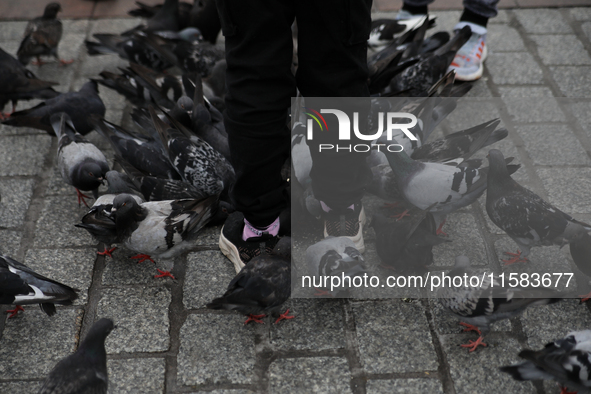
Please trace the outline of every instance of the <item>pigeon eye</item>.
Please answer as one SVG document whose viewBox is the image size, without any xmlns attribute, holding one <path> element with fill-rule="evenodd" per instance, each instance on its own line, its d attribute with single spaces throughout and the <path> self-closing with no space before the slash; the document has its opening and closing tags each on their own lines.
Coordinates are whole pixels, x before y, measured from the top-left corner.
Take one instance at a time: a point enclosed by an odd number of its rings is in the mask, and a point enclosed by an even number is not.
<svg viewBox="0 0 591 394">
<path fill-rule="evenodd" d="M 88 173 L 90 174 L 88 175 L 93 176 L 93 173 L 91 172 Z"/>
</svg>

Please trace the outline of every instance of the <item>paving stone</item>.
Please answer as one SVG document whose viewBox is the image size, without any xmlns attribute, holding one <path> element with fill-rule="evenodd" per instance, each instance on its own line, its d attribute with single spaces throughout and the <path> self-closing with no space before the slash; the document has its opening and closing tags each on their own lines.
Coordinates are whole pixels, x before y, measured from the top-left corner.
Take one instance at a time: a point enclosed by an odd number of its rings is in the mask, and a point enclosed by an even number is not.
<svg viewBox="0 0 591 394">
<path fill-rule="evenodd" d="M 99 19 L 90 22 L 92 25 L 90 33 L 91 38 L 93 34 L 102 33 L 106 33 L 119 34 L 122 32 L 130 29 L 137 26 L 143 22 L 140 18 L 126 18 L 117 18 Z"/>
<path fill-rule="evenodd" d="M 512 11 L 527 33 L 540 34 L 547 34 L 551 33 L 558 34 L 571 34 L 573 33 L 570 27 L 561 14 L 560 10 L 554 9 L 517 9 Z"/>
<path fill-rule="evenodd" d="M 198 237 L 193 243 L 197 246 L 210 246 L 213 248 L 218 249 L 219 238 L 221 231 L 223 225 L 219 225 L 215 226 L 209 226 L 203 229 Z"/>
<path fill-rule="evenodd" d="M 0 205 L 0 227 L 20 227 L 23 225 L 25 216 L 28 209 L 33 192 L 34 180 L 12 179 L 0 179 L 0 194 L 1 198 Z"/>
<path fill-rule="evenodd" d="M 576 100 L 576 102 L 569 102 L 565 104 L 566 108 L 573 114 L 576 120 L 580 126 L 586 133 L 589 138 L 591 138 L 591 127 L 588 126 L 591 125 L 591 101 L 585 100 Z"/>
<path fill-rule="evenodd" d="M 518 52 L 514 53 L 494 53 L 490 54 L 486 61 L 485 66 L 489 71 L 492 76 L 494 83 L 499 85 L 512 84 L 539 84 L 543 83 L 543 76 L 542 71 L 532 56 L 526 52 Z M 511 68 L 507 67 L 507 64 L 512 64 Z"/>
<path fill-rule="evenodd" d="M 488 25 L 487 38 L 487 44 L 489 53 L 500 52 L 510 52 L 525 51 L 525 46 L 521 37 L 515 29 L 506 25 L 494 24 Z"/>
<path fill-rule="evenodd" d="M 17 394 L 26 394 L 35 393 L 39 391 L 43 382 L 37 381 L 23 381 L 21 382 L 12 382 L 0 383 L 0 392 L 4 393 Z"/>
<path fill-rule="evenodd" d="M 222 296 L 225 292 L 229 284 L 236 275 L 233 264 L 219 251 L 199 251 L 201 252 L 190 253 L 187 257 L 187 265 L 183 295 L 183 302 L 186 308 L 190 309 L 195 308 L 204 308 L 206 303 L 210 302 L 215 298 Z"/>
<path fill-rule="evenodd" d="M 569 262 L 561 252 L 558 246 L 550 246 L 546 247 L 533 247 L 528 257 L 529 263 L 517 263 L 505 266 L 503 262 L 499 261 L 502 266 L 506 285 L 509 283 L 511 273 L 516 273 L 521 279 L 521 274 L 525 273 L 531 280 L 535 287 L 537 283 L 542 287 L 544 287 L 542 280 L 544 274 L 563 273 L 571 273 L 573 272 Z M 503 252 L 515 253 L 518 249 L 517 245 L 513 240 L 508 237 L 503 237 L 495 242 L 495 248 L 500 259 L 505 259 L 509 258 Z M 552 276 L 552 290 L 572 292 L 575 281 L 573 277 L 567 288 L 568 277 L 564 276 L 560 278 L 557 276 Z"/>
<path fill-rule="evenodd" d="M 582 213 L 591 213 L 591 201 L 589 197 L 591 194 L 591 168 L 583 168 L 539 168 L 537 171 L 540 178 L 549 194 L 549 202 L 564 212 L 572 215 Z"/>
<path fill-rule="evenodd" d="M 71 196 L 72 199 L 76 199 L 76 193 L 74 187 L 66 183 L 63 179 L 57 165 L 53 167 L 49 180 L 48 186 L 45 192 L 45 195 L 66 195 Z M 92 201 L 88 201 L 90 206 Z"/>
<path fill-rule="evenodd" d="M 401 394 L 412 393 L 425 393 L 442 394 L 444 393 L 442 385 L 440 381 L 436 379 L 387 379 L 383 380 L 368 380 L 366 390 L 367 394 L 390 393 L 397 393 Z"/>
<path fill-rule="evenodd" d="M 138 260 L 129 259 L 137 253 L 119 246 L 113 254 L 113 258 L 107 258 L 102 281 L 103 285 L 115 286 L 136 284 L 161 285 L 163 279 L 155 279 L 154 276 L 159 272 L 155 269 L 160 266 L 149 261 L 141 263 L 137 263 Z"/>
<path fill-rule="evenodd" d="M 66 285 L 81 290 L 78 294 L 78 299 L 74 301 L 74 305 L 84 305 L 87 301 L 88 290 L 92 280 L 92 273 L 96 254 L 93 249 L 60 249 L 56 250 L 48 249 L 31 249 L 27 251 L 24 263 L 36 272 L 42 275 L 60 282 Z"/>
<path fill-rule="evenodd" d="M 492 24 L 498 24 L 507 23 L 511 20 L 510 19 L 506 10 L 498 10 L 498 13 L 496 17 L 490 18 L 489 23 Z"/>
<path fill-rule="evenodd" d="M 568 125 L 542 124 L 543 125 L 519 126 L 517 128 L 518 132 L 525 142 L 526 148 L 535 165 L 589 165 L 591 162 L 580 142 L 575 136 Z"/>
<path fill-rule="evenodd" d="M 297 318 L 271 325 L 270 342 L 275 349 L 288 350 L 319 350 L 343 348 L 346 346 L 344 335 L 343 308 L 341 300 L 321 299 L 322 300 L 302 299 L 288 301 L 282 311 L 287 309 Z"/>
<path fill-rule="evenodd" d="M 269 393 L 282 393 L 286 392 L 295 393 L 351 393 L 350 382 L 350 375 L 346 358 L 328 357 L 320 357 L 316 358 L 308 358 L 280 359 L 273 362 L 269 368 Z"/>
<path fill-rule="evenodd" d="M 3 254 L 12 257 L 16 256 L 19 250 L 22 236 L 22 232 L 18 231 L 0 230 L 0 254 Z"/>
<path fill-rule="evenodd" d="M 399 300 L 391 300 L 382 302 L 357 302 L 353 303 L 361 360 L 364 369 L 369 373 L 411 372 L 437 369 L 437 360 L 427 322 L 422 306 L 417 302 L 403 302 Z"/>
<path fill-rule="evenodd" d="M 89 27 L 89 23 L 90 23 L 88 19 L 62 19 L 63 28 L 64 36 L 68 36 L 72 34 L 78 34 L 85 35 Z"/>
<path fill-rule="evenodd" d="M 256 393 L 255 391 L 243 389 L 235 389 L 237 390 L 229 389 L 225 390 L 221 389 L 223 390 L 201 391 L 193 391 L 189 393 L 192 394 L 252 394 Z"/>
<path fill-rule="evenodd" d="M 465 251 L 465 255 L 469 257 L 474 265 L 480 265 L 486 262 L 486 251 L 480 230 L 472 214 L 455 212 L 447 217 L 443 230 L 448 233 L 451 242 L 445 243 L 438 245 L 433 248 L 434 262 L 435 266 L 453 266 L 453 265 L 459 249 Z"/>
<path fill-rule="evenodd" d="M 437 17 L 436 22 L 436 27 L 432 30 L 435 32 L 439 31 L 443 31 L 452 32 L 455 26 L 458 22 L 461 15 L 461 11 L 435 11 L 430 13 Z M 427 33 L 428 36 L 432 33 Z"/>
<path fill-rule="evenodd" d="M 502 100 L 508 105 L 506 107 L 514 122 L 519 123 L 561 122 L 566 122 L 566 117 L 558 105 L 558 100 L 551 97 L 509 97 Z M 522 139 L 527 139 L 523 135 Z"/>
<path fill-rule="evenodd" d="M 591 67 L 587 66 L 580 66 L 576 67 L 572 66 L 554 66 L 550 67 L 553 79 L 555 80 L 561 91 L 566 97 L 587 97 L 588 93 L 591 89 Z"/>
<path fill-rule="evenodd" d="M 445 310 L 438 299 L 429 300 L 435 328 L 439 334 L 456 334 L 460 333 L 466 337 L 465 341 L 467 342 L 471 338 L 469 333 L 463 333 L 464 327 L 459 325 L 461 320 Z M 510 320 L 501 320 L 491 325 L 491 332 L 507 332 L 511 331 L 512 327 Z M 493 272 L 490 268 L 487 272 Z"/>
<path fill-rule="evenodd" d="M 530 308 L 526 312 L 521 318 L 523 329 L 528 339 L 529 349 L 540 350 L 548 343 L 566 336 L 570 332 L 590 329 L 591 321 L 591 315 L 585 305 L 580 303 L 579 299 L 566 299 L 562 301 L 554 304 Z"/>
<path fill-rule="evenodd" d="M 73 195 L 71 196 L 64 196 L 46 197 L 45 204 L 37 224 L 37 228 L 35 232 L 35 241 L 34 246 L 37 248 L 49 247 L 50 248 L 80 246 L 90 246 L 96 243 L 89 234 L 88 232 L 83 229 L 73 226 L 80 222 L 80 218 L 88 211 L 86 207 L 78 207 L 77 198 Z"/>
<path fill-rule="evenodd" d="M 506 102 L 505 98 L 527 98 L 554 97 L 551 89 L 545 86 L 535 86 L 521 87 L 503 86 L 499 86 L 498 89 L 501 96 L 504 102 Z M 513 102 L 510 103 L 513 105 Z"/>
<path fill-rule="evenodd" d="M 58 306 L 56 315 L 50 317 L 40 310 L 37 305 L 25 306 L 26 312 L 20 312 L 18 316 L 6 321 L 4 330 L 0 339 L 0 379 L 13 379 L 17 377 L 23 379 L 43 379 L 55 365 L 58 361 L 72 353 L 75 349 L 78 332 L 77 322 L 81 319 L 82 311 L 73 309 L 63 309 Z"/>
<path fill-rule="evenodd" d="M 493 97 L 493 95 L 487 86 L 486 82 L 488 79 L 488 77 L 483 77 L 473 83 L 472 87 L 469 92 L 464 97 Z M 431 139 L 434 139 L 435 135 L 432 135 Z"/>
<path fill-rule="evenodd" d="M 586 22 L 581 24 L 581 28 L 587 37 L 589 39 L 591 36 L 591 22 Z"/>
<path fill-rule="evenodd" d="M 576 7 L 568 9 L 572 18 L 578 21 L 587 20 L 591 20 L 591 8 L 587 7 Z"/>
<path fill-rule="evenodd" d="M 441 123 L 439 127 L 443 127 L 450 132 L 454 132 L 473 127 L 477 125 L 500 117 L 497 107 L 500 100 L 492 98 L 479 98 L 471 97 L 458 100 L 456 109 Z M 429 139 L 433 141 L 436 137 L 433 134 Z"/>
<path fill-rule="evenodd" d="M 0 176 L 27 175 L 35 175 L 43 171 L 43 164 L 51 146 L 51 136 L 46 135 L 28 135 L 0 137 L 0 155 L 3 159 L 0 169 Z"/>
<path fill-rule="evenodd" d="M 508 374 L 500 371 L 499 367 L 518 363 L 523 361 L 517 357 L 521 347 L 515 339 L 508 337 L 495 337 L 491 334 L 484 339 L 488 346 L 472 352 L 458 345 L 468 342 L 464 335 L 448 335 L 440 337 L 449 365 L 456 393 L 460 394 L 477 392 L 484 394 L 509 393 L 537 393 L 531 382 L 520 382 L 515 380 Z"/>
<path fill-rule="evenodd" d="M 108 394 L 141 393 L 149 394 L 164 393 L 165 371 L 165 360 L 158 358 L 141 358 L 139 359 L 126 359 L 108 360 L 109 389 Z"/>
<path fill-rule="evenodd" d="M 547 65 L 568 65 L 570 66 L 591 64 L 591 59 L 580 40 L 574 35 L 530 35 L 530 37 L 537 45 L 539 55 L 543 63 Z"/>
<path fill-rule="evenodd" d="M 0 42 L 9 41 L 13 40 L 18 41 L 22 40 L 25 30 L 26 26 L 28 22 L 26 21 L 2 21 L 2 28 L 0 32 Z"/>
<path fill-rule="evenodd" d="M 104 317 L 111 317 L 114 321 L 118 328 L 110 334 L 106 347 L 107 353 L 112 354 L 124 352 L 153 352 L 169 350 L 169 327 L 168 310 L 171 299 L 170 290 L 164 287 L 157 288 L 117 288 L 103 289 L 102 295 L 97 308 L 97 316 Z"/>
<path fill-rule="evenodd" d="M 179 384 L 186 385 L 230 383 L 249 383 L 253 379 L 255 358 L 254 339 L 256 327 L 252 324 L 243 326 L 244 317 L 232 314 L 198 314 L 188 316 L 180 332 L 180 347 L 178 356 L 177 377 Z"/>
<path fill-rule="evenodd" d="M 80 68 L 80 76 L 83 77 L 96 78 L 101 72 L 106 71 L 112 72 L 117 74 L 120 73 L 119 67 L 124 68 L 128 67 L 129 65 L 128 61 L 121 58 L 115 54 L 97 55 L 91 56 L 86 54 L 81 56 L 80 60 L 82 64 Z M 97 40 L 91 39 L 92 42 Z"/>
</svg>

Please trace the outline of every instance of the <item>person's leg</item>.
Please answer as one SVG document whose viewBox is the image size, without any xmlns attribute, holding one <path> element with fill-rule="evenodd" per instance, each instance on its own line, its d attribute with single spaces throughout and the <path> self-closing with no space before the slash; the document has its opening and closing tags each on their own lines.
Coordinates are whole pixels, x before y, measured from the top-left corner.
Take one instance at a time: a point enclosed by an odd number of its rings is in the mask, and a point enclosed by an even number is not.
<svg viewBox="0 0 591 394">
<path fill-rule="evenodd" d="M 464 0 L 464 11 L 459 22 L 454 29 L 457 30 L 469 25 L 472 30 L 472 35 L 468 42 L 460 49 L 451 64 L 450 69 L 456 70 L 456 79 L 463 81 L 471 81 L 481 78 L 483 71 L 483 63 L 487 56 L 486 36 L 488 19 L 497 16 L 497 4 L 499 0 Z"/>
<path fill-rule="evenodd" d="M 371 1 L 363 1 L 326 0 L 321 2 L 307 1 L 298 3 L 297 19 L 298 23 L 298 56 L 299 66 L 296 76 L 298 87 L 306 101 L 306 107 L 318 109 L 327 103 L 318 97 L 368 97 L 367 42 L 371 24 Z M 371 180 L 371 173 L 365 161 L 367 154 L 361 153 L 349 153 L 346 149 L 339 152 L 319 152 L 319 144 L 331 139 L 330 134 L 317 134 L 309 144 L 313 161 L 311 173 L 313 191 L 316 198 L 323 202 L 323 209 L 333 213 L 338 223 L 339 216 L 347 215 L 352 217 L 346 231 L 341 227 L 337 234 L 332 233 L 328 222 L 325 235 L 349 235 L 353 238 L 361 234 L 360 218 L 362 214 L 360 201 L 366 187 Z M 346 102 L 345 106 L 351 111 L 360 112 L 359 119 L 367 119 L 369 101 L 352 100 Z M 324 117 L 333 137 L 338 131 L 338 124 L 335 116 L 328 114 Z M 353 139 L 341 143 L 353 145 L 364 141 Z M 359 244 L 362 249 L 362 237 Z"/>
<path fill-rule="evenodd" d="M 264 249 L 259 243 L 277 235 L 279 214 L 287 205 L 287 197 L 280 170 L 289 155 L 290 135 L 286 122 L 291 97 L 295 95 L 295 80 L 291 72 L 292 54 L 291 26 L 294 19 L 293 4 L 284 0 L 260 0 L 247 2 L 239 0 L 216 0 L 225 38 L 227 69 L 226 74 L 227 94 L 224 121 L 227 132 L 232 161 L 236 174 L 236 181 L 230 192 L 231 198 L 236 210 L 244 214 L 245 222 L 240 215 L 231 216 L 226 223 L 220 238 L 220 246 L 225 254 L 228 249 L 232 256 L 228 256 L 237 268 Z M 249 238 L 254 245 L 248 246 Z"/>
</svg>

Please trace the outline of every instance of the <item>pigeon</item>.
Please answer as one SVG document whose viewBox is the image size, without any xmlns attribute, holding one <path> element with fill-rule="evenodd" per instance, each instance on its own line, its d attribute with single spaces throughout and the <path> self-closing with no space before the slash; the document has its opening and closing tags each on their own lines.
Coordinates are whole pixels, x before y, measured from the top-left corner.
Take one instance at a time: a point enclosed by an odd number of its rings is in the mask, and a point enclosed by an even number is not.
<svg viewBox="0 0 591 394">
<path fill-rule="evenodd" d="M 428 28 L 434 27 L 436 18 L 435 16 L 420 16 L 422 17 L 412 18 L 404 20 L 384 19 L 380 19 L 372 20 L 371 24 L 371 28 L 368 40 L 368 46 L 373 49 L 378 51 L 383 49 L 390 44 L 395 41 L 396 37 L 401 36 L 423 25 L 427 19 Z"/>
<path fill-rule="evenodd" d="M 561 249 L 566 244 L 582 238 L 586 232 L 591 231 L 591 225 L 577 220 L 556 208 L 531 191 L 525 188 L 512 179 L 505 163 L 503 155 L 499 150 L 491 149 L 488 154 L 490 170 L 488 181 L 486 204 L 486 210 L 492 222 L 508 234 L 517 244 L 520 250 L 516 253 L 505 253 L 513 257 L 508 260 L 502 260 L 507 264 L 526 261 L 532 247 L 541 246 L 560 245 Z"/>
<path fill-rule="evenodd" d="M 43 63 L 39 57 L 45 55 L 55 57 L 62 65 L 71 64 L 73 60 L 67 61 L 60 59 L 57 52 L 58 46 L 62 36 L 62 23 L 57 18 L 57 14 L 62 10 L 60 4 L 56 2 L 51 2 L 45 8 L 43 16 L 35 18 L 28 23 L 25 29 L 24 37 L 18 49 L 17 54 L 18 59 L 23 65 L 27 65 L 33 57 L 37 57 L 37 65 L 42 65 Z"/>
<path fill-rule="evenodd" d="M 38 394 L 74 394 L 78 393 L 97 394 L 106 394 L 108 387 L 108 376 L 105 343 L 106 338 L 115 327 L 111 319 L 102 318 L 93 325 L 75 353 L 59 361 L 51 371 L 45 380 Z"/>
<path fill-rule="evenodd" d="M 522 313 L 527 307 L 552 304 L 561 300 L 557 292 L 549 289 L 533 287 L 501 287 L 501 282 L 489 274 L 483 274 L 471 269 L 468 257 L 464 256 L 457 256 L 454 267 L 447 275 L 453 281 L 453 277 L 478 277 L 480 286 L 474 287 L 470 286 L 471 281 L 463 281 L 461 286 L 446 286 L 440 287 L 437 295 L 444 309 L 465 322 L 460 324 L 468 328 L 463 331 L 476 331 L 480 336 L 476 342 L 471 340 L 468 344 L 460 345 L 474 351 L 479 345 L 487 346 L 483 341 L 484 337 L 490 330 L 490 325 L 498 321 L 515 317 Z"/>
<path fill-rule="evenodd" d="M 58 168 L 64 180 L 67 183 L 75 187 L 78 195 L 78 203 L 83 202 L 88 206 L 84 198 L 89 198 L 80 191 L 92 191 L 95 199 L 98 198 L 98 188 L 102 184 L 107 171 L 109 171 L 109 167 L 106 159 L 103 153 L 95 146 L 91 143 L 85 140 L 83 136 L 76 131 L 69 116 L 64 113 L 51 114 L 50 121 L 55 133 L 58 138 Z"/>
<path fill-rule="evenodd" d="M 556 380 L 562 387 L 561 393 L 568 393 L 567 387 L 574 388 L 579 391 L 588 392 L 591 388 L 591 377 L 590 373 L 591 357 L 591 330 L 569 332 L 566 337 L 547 344 L 541 351 L 525 350 L 519 352 L 519 357 L 528 360 L 520 364 L 501 367 L 500 371 L 508 373 L 515 379 L 520 381 L 535 380 Z"/>
<path fill-rule="evenodd" d="M 106 194 L 111 194 L 115 195 L 124 193 L 136 195 L 143 199 L 142 193 L 136 187 L 136 185 L 133 181 L 127 174 L 123 173 L 114 170 L 110 170 L 105 175 L 105 179 L 108 185 L 107 189 Z"/>
<path fill-rule="evenodd" d="M 104 194 L 98 198 L 88 212 L 81 218 L 81 223 L 75 224 L 76 227 L 85 229 L 98 241 L 105 245 L 104 252 L 97 251 L 97 255 L 112 257 L 111 253 L 116 249 L 116 247 L 110 248 L 108 247 L 117 242 L 117 229 L 115 221 L 111 216 L 111 210 L 116 194 Z M 131 195 L 139 205 L 144 202 L 139 196 Z M 109 174 L 115 172 L 110 170 L 107 174 L 107 179 L 109 179 Z M 111 179 L 114 174 L 111 174 Z"/>
<path fill-rule="evenodd" d="M 20 62 L 0 48 L 0 111 L 10 100 L 12 103 L 12 111 L 13 113 L 18 100 L 27 100 L 35 98 L 42 99 L 50 99 L 61 94 L 50 87 L 58 84 L 58 83 L 40 80 L 30 71 L 25 68 Z M 4 119 L 9 114 L 0 113 L 0 119 Z"/>
<path fill-rule="evenodd" d="M 448 165 L 440 163 L 424 163 L 411 159 L 404 151 L 396 152 L 384 151 L 389 162 L 398 189 L 404 200 L 416 207 L 423 210 L 429 209 L 439 227 L 437 233 L 439 234 L 445 221 L 445 215 L 471 204 L 483 194 L 486 189 L 488 168 L 474 168 L 470 166 L 454 165 Z M 515 171 L 520 167 L 512 165 L 511 170 Z"/>
<path fill-rule="evenodd" d="M 374 214 L 370 225 L 376 233 L 376 250 L 382 262 L 384 268 L 393 270 L 398 274 L 414 275 L 418 274 L 422 275 L 427 271 L 427 267 L 433 263 L 432 247 L 447 242 L 451 240 L 436 235 L 436 227 L 434 217 L 427 210 L 407 218 L 392 221 L 379 214 Z"/>
<path fill-rule="evenodd" d="M 194 2 L 193 6 L 189 14 L 190 18 L 189 22 L 189 26 L 197 28 L 201 31 L 204 40 L 209 42 L 212 44 L 216 44 L 217 39 L 221 30 L 221 24 L 215 0 L 199 0 Z"/>
<path fill-rule="evenodd" d="M 208 42 L 190 42 L 186 40 L 181 40 L 173 47 L 173 52 L 177 57 L 181 68 L 188 72 L 197 72 L 204 78 L 210 76 L 216 63 L 225 58 L 225 50 Z"/>
<path fill-rule="evenodd" d="M 83 85 L 79 91 L 60 94 L 59 96 L 50 99 L 32 108 L 21 111 L 14 112 L 9 119 L 2 122 L 5 124 L 20 127 L 29 127 L 44 130 L 51 135 L 55 135 L 50 120 L 50 116 L 55 113 L 63 112 L 68 114 L 77 132 L 83 135 L 90 133 L 94 128 L 88 119 L 89 116 L 95 114 L 101 117 L 105 115 L 106 109 L 98 93 L 97 81 L 91 80 Z"/>
<path fill-rule="evenodd" d="M 207 309 L 223 310 L 233 310 L 248 316 L 245 325 L 252 321 L 263 324 L 262 318 L 269 314 L 276 318 L 275 324 L 284 319 L 291 319 L 295 317 L 289 315 L 289 308 L 284 314 L 278 314 L 281 307 L 289 298 L 291 294 L 291 237 L 282 237 L 275 246 L 271 254 L 263 254 L 252 259 L 245 265 L 231 282 L 223 296 L 215 299 L 206 305 Z"/>
<path fill-rule="evenodd" d="M 471 29 L 467 26 L 460 30 L 446 44 L 434 51 L 421 56 L 421 60 L 406 69 L 392 79 L 387 89 L 387 93 L 391 94 L 401 94 L 406 97 L 421 96 L 426 92 L 441 78 L 445 75 L 449 66 L 458 50 L 467 42 L 471 35 Z"/>
<path fill-rule="evenodd" d="M 347 277 L 352 279 L 357 276 L 361 276 L 366 273 L 364 265 L 365 260 L 359 251 L 355 248 L 355 244 L 349 237 L 336 237 L 330 236 L 308 247 L 306 251 L 306 260 L 308 267 L 307 275 L 314 276 L 337 276 L 341 278 Z M 325 295 L 338 296 L 341 292 L 333 290 L 334 291 L 319 291 L 318 295 Z"/>
<path fill-rule="evenodd" d="M 6 312 L 11 314 L 9 318 L 16 316 L 19 310 L 24 310 L 20 305 L 40 304 L 41 309 L 49 316 L 53 316 L 56 312 L 55 304 L 62 305 L 71 305 L 73 301 L 77 299 L 77 290 L 53 280 L 38 274 L 23 264 L 7 256 L 0 255 L 0 304 L 15 304 L 16 308 Z"/>
<path fill-rule="evenodd" d="M 211 220 L 217 209 L 218 196 L 213 196 L 202 199 L 191 199 L 138 203 L 132 194 L 120 194 L 114 198 L 110 216 L 115 221 L 117 234 L 116 242 L 138 253 L 134 258 L 153 261 L 152 257 L 168 260 L 194 248 L 193 242 L 206 224 Z M 160 273 L 173 278 L 169 272 L 165 271 Z"/>
</svg>

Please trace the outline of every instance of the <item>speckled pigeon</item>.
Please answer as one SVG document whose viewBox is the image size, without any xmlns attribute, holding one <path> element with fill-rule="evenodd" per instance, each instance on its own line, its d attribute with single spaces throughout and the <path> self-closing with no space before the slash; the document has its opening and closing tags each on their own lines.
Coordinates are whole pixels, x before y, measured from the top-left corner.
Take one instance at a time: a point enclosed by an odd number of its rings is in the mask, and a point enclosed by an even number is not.
<svg viewBox="0 0 591 394">
<path fill-rule="evenodd" d="M 138 253 L 137 258 L 154 261 L 151 257 L 168 260 L 195 248 L 194 241 L 202 229 L 212 218 L 218 208 L 218 196 L 213 196 L 202 199 L 192 199 L 138 203 L 131 194 L 121 194 L 115 197 L 111 211 L 111 217 L 115 220 L 117 231 L 117 242 Z M 172 277 L 169 271 L 161 272 L 162 275 Z"/>
<path fill-rule="evenodd" d="M 98 188 L 103 182 L 106 172 L 110 170 L 107 161 L 103 153 L 95 146 L 91 143 L 85 140 L 81 134 L 77 133 L 68 115 L 63 112 L 51 115 L 50 120 L 55 133 L 58 138 L 58 168 L 64 180 L 67 183 L 75 187 L 78 195 L 78 202 L 82 201 L 87 207 L 88 205 L 84 199 L 89 197 L 81 193 L 81 191 L 92 191 L 94 198 L 98 198 Z"/>
<path fill-rule="evenodd" d="M 531 191 L 525 188 L 512 179 L 505 163 L 503 155 L 499 150 L 493 149 L 489 151 L 490 173 L 488 179 L 486 209 L 491 221 L 508 234 L 519 246 L 519 251 L 515 253 L 505 253 L 513 257 L 509 260 L 504 261 L 508 264 L 525 261 L 530 252 L 531 247 L 557 245 L 563 246 L 584 236 L 586 232 L 591 231 L 591 225 L 579 221 L 556 208 Z"/>
<path fill-rule="evenodd" d="M 106 394 L 108 387 L 108 376 L 105 343 L 106 338 L 115 327 L 111 319 L 102 318 L 93 325 L 75 353 L 58 362 L 46 378 L 38 394 Z"/>
<path fill-rule="evenodd" d="M 32 108 L 15 112 L 6 120 L 2 123 L 9 125 L 20 127 L 30 127 L 43 130 L 52 135 L 55 135 L 50 120 L 51 115 L 56 113 L 63 112 L 68 114 L 77 132 L 83 135 L 90 133 L 93 129 L 92 125 L 88 120 L 89 116 L 95 114 L 101 117 L 105 115 L 106 109 L 98 93 L 97 83 L 91 79 L 83 85 L 78 92 L 73 92 L 65 93 L 39 104 Z"/>
<path fill-rule="evenodd" d="M 291 237 L 282 237 L 275 246 L 271 254 L 264 254 L 253 258 L 247 263 L 230 283 L 227 290 L 223 296 L 215 299 L 205 306 L 210 309 L 218 309 L 233 310 L 248 316 L 244 324 L 252 322 L 263 323 L 262 318 L 269 314 L 277 318 L 275 324 L 284 319 L 291 319 L 295 317 L 288 315 L 289 309 L 284 314 L 279 314 L 281 307 L 289 298 L 291 294 Z"/>
<path fill-rule="evenodd" d="M 28 70 L 17 60 L 0 47 L 0 111 L 10 100 L 12 103 L 12 111 L 13 113 L 18 100 L 27 100 L 35 98 L 42 99 L 50 99 L 61 94 L 50 87 L 58 84 L 58 83 L 40 80 L 32 72 Z M 9 114 L 0 113 L 0 119 L 6 118 Z"/>
<path fill-rule="evenodd" d="M 469 259 L 465 256 L 457 256 L 454 267 L 446 276 L 452 277 L 477 276 L 482 283 L 479 287 L 471 287 L 469 282 L 462 281 L 462 286 L 441 287 L 437 294 L 443 307 L 457 318 L 468 323 L 459 323 L 468 328 L 463 331 L 476 331 L 480 336 L 477 340 L 461 346 L 469 348 L 472 353 L 479 345 L 486 346 L 483 342 L 484 337 L 490 330 L 490 325 L 495 322 L 517 316 L 530 306 L 546 305 L 560 301 L 559 294 L 551 289 L 533 287 L 510 287 L 506 281 L 505 287 L 501 287 L 501 282 L 495 277 L 492 282 L 489 274 L 483 274 L 471 268 Z"/>
<path fill-rule="evenodd" d="M 53 316 L 56 312 L 55 304 L 62 305 L 71 305 L 73 300 L 77 299 L 77 290 L 53 280 L 36 273 L 23 264 L 7 256 L 0 255 L 0 304 L 15 304 L 17 308 L 6 312 L 11 314 L 9 318 L 15 317 L 19 310 L 24 310 L 20 305 L 39 304 L 41 308 L 48 316 Z"/>
<path fill-rule="evenodd" d="M 538 351 L 524 350 L 519 353 L 519 357 L 528 360 L 518 365 L 500 367 L 500 371 L 508 373 L 515 379 L 520 381 L 537 380 L 556 380 L 562 387 L 562 394 L 572 394 L 567 391 L 567 387 L 573 388 L 581 392 L 588 393 L 591 389 L 591 329 L 569 333 L 566 337 L 547 344 L 543 349 Z"/>
<path fill-rule="evenodd" d="M 32 58 L 36 56 L 38 66 L 43 64 L 39 56 L 48 55 L 53 56 L 63 65 L 68 64 L 73 62 L 73 60 L 67 61 L 60 59 L 57 52 L 58 46 L 62 36 L 62 23 L 57 18 L 57 13 L 62 10 L 59 3 L 54 2 L 48 4 L 45 8 L 43 16 L 35 18 L 28 23 L 25 29 L 24 37 L 18 49 L 17 54 L 18 59 L 23 65 L 27 65 Z"/>
</svg>

